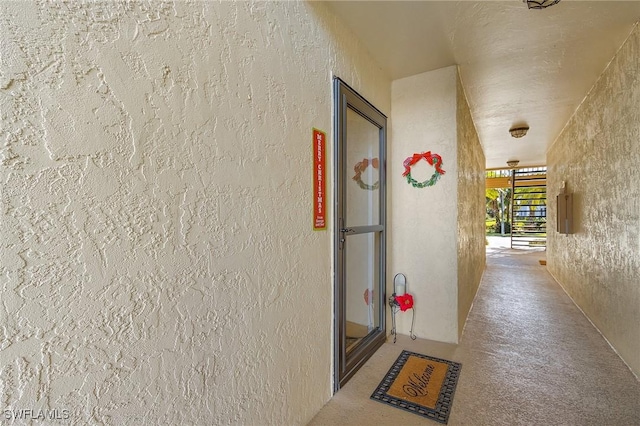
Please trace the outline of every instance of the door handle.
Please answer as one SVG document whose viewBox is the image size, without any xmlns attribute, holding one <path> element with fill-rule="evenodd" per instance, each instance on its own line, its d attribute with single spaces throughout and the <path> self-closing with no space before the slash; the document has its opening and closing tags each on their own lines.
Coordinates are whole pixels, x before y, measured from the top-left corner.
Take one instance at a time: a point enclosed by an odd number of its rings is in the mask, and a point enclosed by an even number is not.
<svg viewBox="0 0 640 426">
<path fill-rule="evenodd" d="M 341 237 L 339 241 L 340 243 L 340 247 L 338 248 L 342 249 L 344 248 L 344 244 L 346 240 L 345 238 L 345 234 L 352 232 L 355 232 L 355 230 L 351 228 L 342 228 L 339 230 L 341 233 Z"/>
<path fill-rule="evenodd" d="M 341 233 L 339 241 L 339 248 L 341 251 L 344 247 L 345 239 L 345 234 L 348 233 L 355 232 L 355 230 L 351 228 L 344 228 L 344 221 L 341 217 L 339 220 L 340 225 L 339 230 L 340 234 Z"/>
</svg>

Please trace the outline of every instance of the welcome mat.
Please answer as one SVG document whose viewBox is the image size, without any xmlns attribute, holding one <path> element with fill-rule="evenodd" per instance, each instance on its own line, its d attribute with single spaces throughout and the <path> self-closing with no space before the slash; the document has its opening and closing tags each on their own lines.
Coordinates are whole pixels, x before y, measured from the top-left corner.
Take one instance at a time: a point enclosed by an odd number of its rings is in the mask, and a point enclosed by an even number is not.
<svg viewBox="0 0 640 426">
<path fill-rule="evenodd" d="M 441 423 L 447 424 L 457 382 L 461 368 L 461 364 L 408 351 L 403 351 L 370 397 L 373 399 L 422 416 Z"/>
</svg>

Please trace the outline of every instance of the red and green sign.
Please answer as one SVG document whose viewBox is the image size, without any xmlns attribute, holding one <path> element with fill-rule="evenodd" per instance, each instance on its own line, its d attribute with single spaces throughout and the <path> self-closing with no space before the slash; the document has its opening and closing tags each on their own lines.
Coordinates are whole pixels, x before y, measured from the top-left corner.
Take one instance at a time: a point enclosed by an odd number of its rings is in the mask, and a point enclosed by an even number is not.
<svg viewBox="0 0 640 426">
<path fill-rule="evenodd" d="M 314 211 L 313 216 L 314 230 L 325 230 L 327 225 L 326 214 L 326 155 L 326 134 L 319 130 L 313 128 L 313 162 L 314 198 L 313 207 Z"/>
</svg>

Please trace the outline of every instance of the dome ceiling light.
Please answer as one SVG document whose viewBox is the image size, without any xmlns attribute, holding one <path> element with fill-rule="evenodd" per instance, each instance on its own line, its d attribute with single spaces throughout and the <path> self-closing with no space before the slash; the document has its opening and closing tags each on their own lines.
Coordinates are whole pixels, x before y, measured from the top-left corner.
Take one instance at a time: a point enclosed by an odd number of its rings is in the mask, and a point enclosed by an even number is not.
<svg viewBox="0 0 640 426">
<path fill-rule="evenodd" d="M 527 5 L 529 9 L 543 9 L 554 5 L 560 2 L 560 0 L 523 0 Z"/>
<path fill-rule="evenodd" d="M 514 168 L 519 164 L 519 160 L 509 160 L 508 162 L 507 160 L 507 164 L 510 168 Z"/>
<path fill-rule="evenodd" d="M 519 126 L 511 128 L 509 131 L 512 137 L 517 138 L 521 138 L 526 135 L 529 129 L 529 127 L 525 125 L 526 126 Z"/>
</svg>

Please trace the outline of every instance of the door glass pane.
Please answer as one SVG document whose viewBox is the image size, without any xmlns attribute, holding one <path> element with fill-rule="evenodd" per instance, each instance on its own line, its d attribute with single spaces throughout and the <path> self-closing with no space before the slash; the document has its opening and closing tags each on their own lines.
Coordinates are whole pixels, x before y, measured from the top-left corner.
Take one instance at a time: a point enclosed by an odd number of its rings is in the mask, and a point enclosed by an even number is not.
<svg viewBox="0 0 640 426">
<path fill-rule="evenodd" d="M 347 108 L 347 151 L 346 165 L 347 169 L 346 194 L 347 207 L 346 216 L 346 226 L 380 225 L 379 214 L 379 171 L 381 166 L 379 160 L 380 133 L 379 128 L 350 108 Z"/>
<path fill-rule="evenodd" d="M 380 310 L 376 303 L 379 287 L 379 254 L 380 234 L 376 233 L 356 234 L 347 237 L 345 242 L 346 256 L 346 320 L 347 351 L 354 347 L 360 340 L 371 332 L 379 328 L 380 324 Z"/>
</svg>

